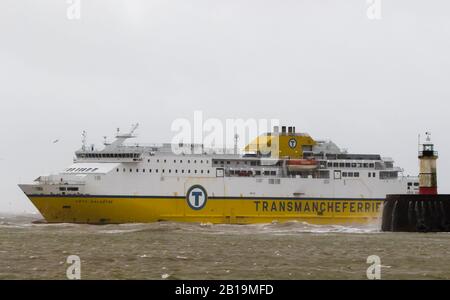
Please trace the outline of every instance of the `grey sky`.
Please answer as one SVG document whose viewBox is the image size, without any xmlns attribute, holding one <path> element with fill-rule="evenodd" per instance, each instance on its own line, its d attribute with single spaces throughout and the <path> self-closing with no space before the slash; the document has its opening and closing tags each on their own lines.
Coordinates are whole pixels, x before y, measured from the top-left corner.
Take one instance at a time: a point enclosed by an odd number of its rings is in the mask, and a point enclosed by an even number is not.
<svg viewBox="0 0 450 300">
<path fill-rule="evenodd" d="M 376 153 L 392 157 L 411 174 L 417 174 L 417 133 L 431 130 L 440 153 L 439 168 L 440 191 L 450 193 L 450 142 L 448 138 L 450 86 L 450 1 L 382 0 L 382 21 L 369 20 L 366 14 L 367 6 L 366 0 L 288 0 L 284 1 L 242 0 L 162 0 L 158 1 L 116 0 L 81 0 L 81 20 L 68 20 L 66 16 L 67 2 L 62 0 L 1 0 L 0 5 L 0 135 L 0 211 L 35 211 L 16 185 L 20 182 L 28 182 L 40 175 L 59 170 L 71 164 L 74 151 L 80 147 L 82 129 L 88 131 L 89 142 L 101 143 L 104 135 L 112 136 L 116 127 L 127 128 L 134 122 L 140 122 L 140 140 L 150 142 L 169 142 L 173 136 L 169 126 L 176 117 L 192 118 L 194 110 L 203 110 L 205 118 L 276 118 L 318 138 L 331 138 L 339 145 L 353 152 Z"/>
</svg>

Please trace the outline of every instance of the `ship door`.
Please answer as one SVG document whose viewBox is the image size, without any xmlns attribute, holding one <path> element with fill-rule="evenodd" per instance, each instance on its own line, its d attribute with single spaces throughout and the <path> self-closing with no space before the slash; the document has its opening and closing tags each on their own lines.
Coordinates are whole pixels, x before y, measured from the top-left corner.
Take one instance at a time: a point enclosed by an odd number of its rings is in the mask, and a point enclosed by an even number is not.
<svg viewBox="0 0 450 300">
<path fill-rule="evenodd" d="M 341 173 L 341 171 L 339 170 L 335 170 L 334 173 L 334 179 L 336 180 L 340 180 L 342 178 Z"/>
</svg>

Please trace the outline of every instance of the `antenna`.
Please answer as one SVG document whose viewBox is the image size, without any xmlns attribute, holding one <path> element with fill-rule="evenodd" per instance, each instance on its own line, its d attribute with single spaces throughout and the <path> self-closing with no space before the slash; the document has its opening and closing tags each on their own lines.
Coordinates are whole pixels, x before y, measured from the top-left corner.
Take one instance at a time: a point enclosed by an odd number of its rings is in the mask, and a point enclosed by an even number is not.
<svg viewBox="0 0 450 300">
<path fill-rule="evenodd" d="M 239 135 L 236 133 L 235 132 L 234 139 L 234 154 L 238 154 L 238 145 Z"/>
<path fill-rule="evenodd" d="M 133 135 L 133 134 L 139 126 L 139 123 L 135 123 L 137 124 L 132 125 L 132 128 L 129 134 L 129 135 Z"/>
<path fill-rule="evenodd" d="M 86 147 L 87 133 L 88 132 L 84 131 L 82 133 L 82 150 L 85 151 Z"/>
</svg>

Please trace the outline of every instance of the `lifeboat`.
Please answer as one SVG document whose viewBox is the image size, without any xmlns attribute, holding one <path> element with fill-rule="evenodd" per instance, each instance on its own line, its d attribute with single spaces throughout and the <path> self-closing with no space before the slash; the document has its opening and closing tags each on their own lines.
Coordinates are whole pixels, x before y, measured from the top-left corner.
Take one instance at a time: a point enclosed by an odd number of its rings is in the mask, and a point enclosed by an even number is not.
<svg viewBox="0 0 450 300">
<path fill-rule="evenodd" d="M 287 160 L 287 167 L 289 171 L 304 171 L 313 170 L 317 168 L 318 166 L 318 161 L 314 160 L 306 159 L 296 159 L 294 160 Z"/>
</svg>

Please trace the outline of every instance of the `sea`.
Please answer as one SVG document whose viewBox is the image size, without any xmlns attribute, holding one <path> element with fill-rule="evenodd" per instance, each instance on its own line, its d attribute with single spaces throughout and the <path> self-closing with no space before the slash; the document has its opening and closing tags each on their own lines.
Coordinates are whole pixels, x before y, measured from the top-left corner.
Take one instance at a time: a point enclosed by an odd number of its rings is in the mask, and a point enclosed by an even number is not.
<svg viewBox="0 0 450 300">
<path fill-rule="evenodd" d="M 240 279 L 244 280 L 349 279 L 363 280 L 376 278 L 384 280 L 399 279 L 450 279 L 450 233 L 381 233 L 379 224 L 355 226 L 329 226 L 295 222 L 251 225 L 223 225 L 165 222 L 145 224 L 101 225 L 69 224 L 44 224 L 40 215 L 20 215 L 0 214 L 0 279 L 73 279 L 74 274 L 81 279 L 114 279 L 201 280 L 210 279 L 219 280 Z M 77 269 L 74 273 L 74 263 Z"/>
</svg>

